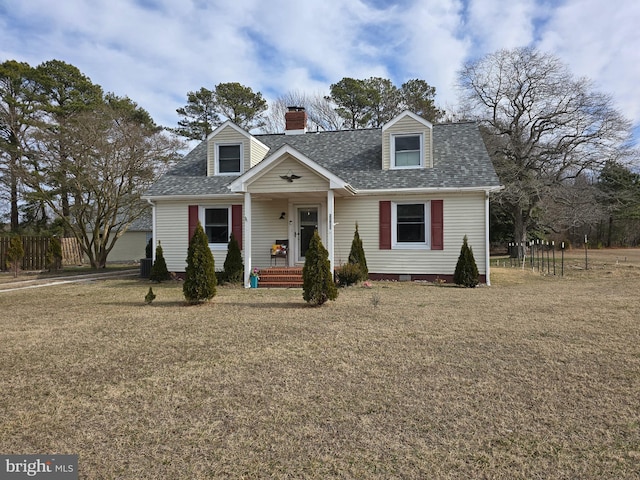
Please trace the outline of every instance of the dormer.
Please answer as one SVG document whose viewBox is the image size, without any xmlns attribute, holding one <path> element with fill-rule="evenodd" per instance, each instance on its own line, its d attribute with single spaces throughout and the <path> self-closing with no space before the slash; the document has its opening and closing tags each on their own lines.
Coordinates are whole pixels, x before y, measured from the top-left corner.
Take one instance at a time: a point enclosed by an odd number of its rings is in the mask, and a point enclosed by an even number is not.
<svg viewBox="0 0 640 480">
<path fill-rule="evenodd" d="M 382 127 L 382 170 L 399 169 L 417 169 L 433 167 L 432 124 L 423 118 L 409 111 L 404 111 Z"/>
<path fill-rule="evenodd" d="M 250 134 L 230 121 L 226 121 L 212 132 L 207 138 L 207 176 L 237 176 L 247 171 L 265 158 L 269 148 Z"/>
</svg>

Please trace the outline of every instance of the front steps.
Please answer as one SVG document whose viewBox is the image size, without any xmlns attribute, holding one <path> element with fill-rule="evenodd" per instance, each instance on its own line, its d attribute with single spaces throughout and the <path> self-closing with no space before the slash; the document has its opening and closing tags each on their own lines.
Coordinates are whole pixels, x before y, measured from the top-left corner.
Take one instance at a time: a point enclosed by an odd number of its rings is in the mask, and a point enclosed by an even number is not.
<svg viewBox="0 0 640 480">
<path fill-rule="evenodd" d="M 302 273 L 302 267 L 271 267 L 260 270 L 260 278 L 258 284 L 258 288 L 302 288 L 303 284 Z"/>
</svg>

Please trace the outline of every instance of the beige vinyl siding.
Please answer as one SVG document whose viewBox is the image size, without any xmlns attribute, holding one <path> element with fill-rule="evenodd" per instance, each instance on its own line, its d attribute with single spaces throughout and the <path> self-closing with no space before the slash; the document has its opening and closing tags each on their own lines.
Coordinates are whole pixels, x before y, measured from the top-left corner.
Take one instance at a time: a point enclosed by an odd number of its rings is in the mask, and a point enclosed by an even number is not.
<svg viewBox="0 0 640 480">
<path fill-rule="evenodd" d="M 185 272 L 188 243 L 188 205 L 191 203 L 185 202 L 157 202 L 155 211 L 156 213 L 156 238 L 154 238 L 154 243 L 161 242 L 167 267 L 170 272 Z"/>
<path fill-rule="evenodd" d="M 250 142 L 248 138 L 229 126 L 224 128 L 213 137 L 208 140 L 207 151 L 207 175 L 211 176 L 215 175 L 215 162 L 216 144 L 242 144 L 243 152 L 243 171 L 246 172 L 250 167 Z"/>
<path fill-rule="evenodd" d="M 250 140 L 250 149 L 249 164 L 249 168 L 252 168 L 265 158 L 268 152 L 268 148 L 264 145 L 252 137 Z M 245 172 L 247 169 L 245 167 Z"/>
<path fill-rule="evenodd" d="M 252 234 L 252 263 L 251 267 L 265 268 L 270 265 L 270 257 L 271 247 L 276 240 L 288 238 L 289 221 L 288 204 L 286 199 L 267 201 L 260 201 L 252 198 L 252 221 L 253 225 Z M 281 220 L 279 219 L 281 212 L 285 212 L 285 219 Z M 278 259 L 278 265 L 283 267 L 283 259 Z M 293 253 L 291 242 L 290 243 L 290 253 Z"/>
<path fill-rule="evenodd" d="M 459 194 L 408 196 L 349 198 L 336 198 L 335 256 L 334 257 L 336 266 L 347 262 L 357 221 L 367 261 L 368 268 L 371 273 L 406 274 L 453 274 L 463 240 L 463 235 L 467 235 L 480 273 L 485 274 L 485 255 L 484 192 L 469 194 Z M 444 201 L 444 250 L 379 250 L 379 202 L 383 200 L 398 201 L 426 201 L 440 199 Z"/>
<path fill-rule="evenodd" d="M 170 272 L 184 272 L 186 268 L 186 262 L 188 247 L 188 206 L 197 204 L 199 202 L 184 202 L 175 201 L 171 202 L 156 202 L 156 238 L 154 242 L 160 241 L 162 246 L 167 267 Z M 227 250 L 212 250 L 216 270 L 222 270 L 226 258 Z M 222 207 L 242 203 L 237 201 L 219 202 Z M 212 201 L 200 204 L 207 207 L 214 207 L 218 205 Z M 245 234 L 245 227 L 243 223 L 243 239 Z"/>
<path fill-rule="evenodd" d="M 274 166 L 267 172 L 260 176 L 248 186 L 248 191 L 252 193 L 264 193 L 277 192 L 281 193 L 292 192 L 310 192 L 327 191 L 329 188 L 329 182 L 293 158 L 291 155 L 287 154 L 280 163 Z M 288 174 L 289 172 L 302 177 L 291 182 L 285 180 L 279 177 Z"/>
<path fill-rule="evenodd" d="M 433 167 L 432 150 L 432 129 L 408 116 L 403 118 L 387 129 L 383 130 L 382 147 L 382 168 L 386 170 L 391 169 L 391 135 L 400 134 L 423 134 L 424 160 L 425 167 Z"/>
<path fill-rule="evenodd" d="M 118 239 L 108 256 L 108 262 L 121 262 L 138 261 L 146 256 L 147 232 L 143 231 L 127 231 Z"/>
</svg>

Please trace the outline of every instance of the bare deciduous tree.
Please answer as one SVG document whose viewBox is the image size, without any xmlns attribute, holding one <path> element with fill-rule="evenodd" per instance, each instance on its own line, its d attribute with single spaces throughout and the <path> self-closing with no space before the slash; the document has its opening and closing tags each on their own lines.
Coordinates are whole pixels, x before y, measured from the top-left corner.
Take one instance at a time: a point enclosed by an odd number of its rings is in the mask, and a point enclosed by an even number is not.
<svg viewBox="0 0 640 480">
<path fill-rule="evenodd" d="M 275 100 L 271 102 L 264 127 L 265 133 L 282 133 L 285 129 L 285 114 L 289 107 L 303 107 L 307 113 L 308 117 L 308 123 L 307 127 L 309 131 L 322 130 L 330 131 L 342 128 L 344 120 L 337 113 L 334 105 L 321 94 L 316 94 L 310 95 L 304 92 L 296 91 L 291 91 L 279 97 Z"/>
<path fill-rule="evenodd" d="M 599 170 L 608 159 L 619 157 L 629 137 L 630 123 L 614 108 L 610 96 L 594 91 L 588 79 L 574 77 L 558 58 L 531 48 L 519 48 L 511 50 L 501 50 L 465 65 L 459 74 L 459 84 L 462 90 L 465 111 L 473 112 L 486 128 L 487 145 L 498 173 L 506 189 L 496 198 L 513 219 L 515 241 L 526 241 L 528 229 L 535 225 L 537 210 L 546 195 L 556 195 L 567 180 L 577 178 L 582 172 Z"/>
<path fill-rule="evenodd" d="M 34 162 L 24 166 L 23 180 L 47 206 L 65 222 L 67 228 L 79 241 L 93 268 L 105 267 L 107 257 L 117 240 L 148 205 L 140 201 L 140 196 L 176 157 L 181 144 L 157 127 L 146 112 L 129 99 L 107 95 L 104 102 L 91 111 L 83 110 L 67 116 L 64 130 L 65 144 L 65 156 L 60 156 L 57 147 L 61 132 L 44 130 L 38 135 L 39 151 Z M 67 206 L 60 191 L 50 186 L 59 184 L 58 178 L 62 173 L 65 179 L 65 193 L 69 201 Z"/>
</svg>

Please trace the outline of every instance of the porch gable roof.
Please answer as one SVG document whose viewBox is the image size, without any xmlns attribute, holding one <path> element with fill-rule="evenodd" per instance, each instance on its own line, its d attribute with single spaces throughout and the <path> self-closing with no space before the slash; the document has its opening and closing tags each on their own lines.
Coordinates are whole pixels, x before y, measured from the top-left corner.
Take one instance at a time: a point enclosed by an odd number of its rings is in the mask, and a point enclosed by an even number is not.
<svg viewBox="0 0 640 480">
<path fill-rule="evenodd" d="M 285 144 L 254 167 L 238 177 L 229 184 L 230 191 L 234 193 L 243 193 L 247 191 L 248 185 L 265 174 L 278 164 L 279 164 L 282 158 L 289 155 L 312 171 L 325 179 L 329 182 L 329 188 L 335 190 L 344 190 L 355 193 L 350 184 L 325 168 L 288 144 Z"/>
</svg>

